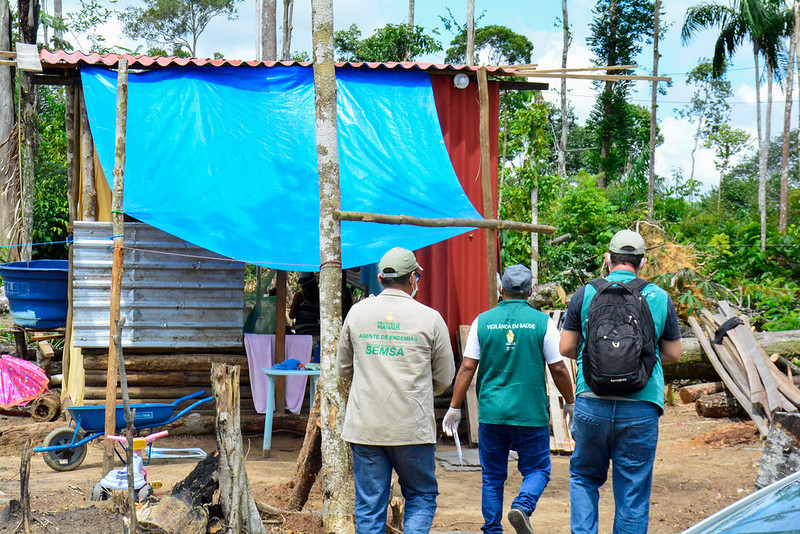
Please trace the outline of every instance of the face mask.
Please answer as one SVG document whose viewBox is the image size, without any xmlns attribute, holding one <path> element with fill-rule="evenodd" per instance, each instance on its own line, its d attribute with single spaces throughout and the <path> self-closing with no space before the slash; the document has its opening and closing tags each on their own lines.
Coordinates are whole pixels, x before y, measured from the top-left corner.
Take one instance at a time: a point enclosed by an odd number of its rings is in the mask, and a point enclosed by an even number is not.
<svg viewBox="0 0 800 534">
<path fill-rule="evenodd" d="M 413 298 L 414 298 L 417 293 L 418 287 L 418 280 L 415 279 L 414 287 L 410 296 Z M 413 278 L 413 275 L 412 276 Z"/>
</svg>

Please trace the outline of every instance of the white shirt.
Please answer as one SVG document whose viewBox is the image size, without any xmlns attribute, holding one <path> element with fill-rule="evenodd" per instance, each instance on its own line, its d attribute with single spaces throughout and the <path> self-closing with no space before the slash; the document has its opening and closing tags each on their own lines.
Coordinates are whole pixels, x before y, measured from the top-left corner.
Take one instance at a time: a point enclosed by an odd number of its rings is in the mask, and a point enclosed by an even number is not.
<svg viewBox="0 0 800 534">
<path fill-rule="evenodd" d="M 559 350 L 560 334 L 552 318 L 549 318 L 547 329 L 543 342 L 543 352 L 547 364 L 552 364 L 563 360 Z M 480 360 L 481 355 L 481 350 L 477 332 L 478 326 L 478 317 L 473 322 L 471 326 L 463 353 L 463 357 Z"/>
</svg>

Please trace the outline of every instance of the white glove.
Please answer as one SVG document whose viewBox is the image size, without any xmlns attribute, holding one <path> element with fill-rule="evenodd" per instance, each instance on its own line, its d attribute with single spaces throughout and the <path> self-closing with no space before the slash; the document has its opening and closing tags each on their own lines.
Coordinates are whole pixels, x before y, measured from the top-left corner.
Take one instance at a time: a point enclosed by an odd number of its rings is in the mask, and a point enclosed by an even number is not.
<svg viewBox="0 0 800 534">
<path fill-rule="evenodd" d="M 568 428 L 571 434 L 573 428 L 574 412 L 574 403 L 565 403 L 563 407 L 563 414 Z"/>
<path fill-rule="evenodd" d="M 445 434 L 449 436 L 453 436 L 456 432 L 461 419 L 461 411 L 462 410 L 450 407 L 447 412 L 443 420 L 442 424 L 442 428 Z"/>
</svg>

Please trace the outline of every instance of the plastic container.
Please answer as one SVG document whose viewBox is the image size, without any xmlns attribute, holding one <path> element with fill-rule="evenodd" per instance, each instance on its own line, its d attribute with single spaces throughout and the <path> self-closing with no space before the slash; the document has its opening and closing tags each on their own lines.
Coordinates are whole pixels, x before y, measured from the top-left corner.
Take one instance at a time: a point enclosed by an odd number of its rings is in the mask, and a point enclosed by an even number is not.
<svg viewBox="0 0 800 534">
<path fill-rule="evenodd" d="M 0 264 L 0 273 L 9 303 L 11 314 L 16 324 L 25 328 L 38 329 L 65 328 L 68 304 L 68 260 L 35 260 Z"/>
</svg>

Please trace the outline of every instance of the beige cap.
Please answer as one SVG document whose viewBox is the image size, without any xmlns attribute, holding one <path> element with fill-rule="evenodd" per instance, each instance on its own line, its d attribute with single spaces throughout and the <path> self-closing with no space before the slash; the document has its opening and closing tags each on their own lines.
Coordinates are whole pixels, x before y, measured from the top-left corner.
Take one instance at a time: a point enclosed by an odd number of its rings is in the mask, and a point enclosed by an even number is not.
<svg viewBox="0 0 800 534">
<path fill-rule="evenodd" d="M 417 262 L 414 254 L 412 251 L 399 247 L 395 247 L 386 252 L 379 263 L 379 275 L 384 278 L 392 278 L 404 276 L 416 270 L 423 271 Z"/>
<path fill-rule="evenodd" d="M 609 251 L 615 253 L 626 254 L 644 255 L 646 248 L 645 242 L 640 234 L 634 231 L 625 229 L 618 232 L 613 236 L 609 246 Z"/>
</svg>

